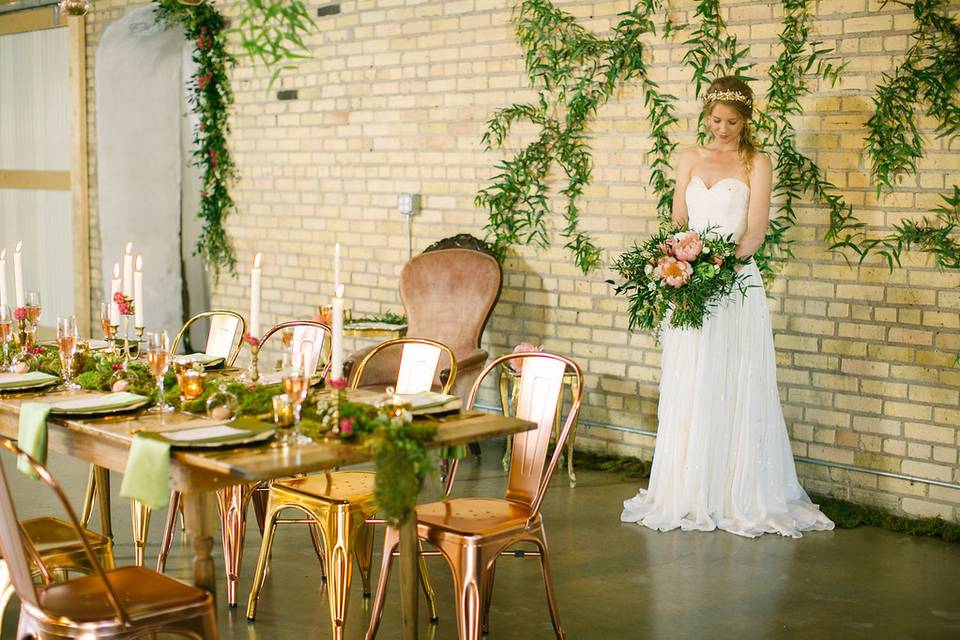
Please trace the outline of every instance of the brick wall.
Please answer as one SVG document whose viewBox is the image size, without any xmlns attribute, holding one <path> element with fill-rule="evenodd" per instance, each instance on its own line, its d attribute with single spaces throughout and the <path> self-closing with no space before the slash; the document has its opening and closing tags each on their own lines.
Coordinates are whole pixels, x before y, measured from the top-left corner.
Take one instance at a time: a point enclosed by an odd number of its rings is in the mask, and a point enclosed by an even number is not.
<svg viewBox="0 0 960 640">
<path fill-rule="evenodd" d="M 395 211 L 397 192 L 423 193 L 423 211 L 414 221 L 414 252 L 440 238 L 460 232 L 480 233 L 486 217 L 473 206 L 474 194 L 495 174 L 496 153 L 484 153 L 479 145 L 485 122 L 494 109 L 532 97 L 522 73 L 522 58 L 508 24 L 509 0 L 358 0 L 341 2 L 341 13 L 318 19 L 319 33 L 308 40 L 314 56 L 267 93 L 267 73 L 242 61 L 233 75 L 237 100 L 232 143 L 241 178 L 233 191 L 239 210 L 228 222 L 240 262 L 240 278 L 224 280 L 216 290 L 215 305 L 246 310 L 246 284 L 254 252 L 264 251 L 264 324 L 309 315 L 330 296 L 332 275 L 329 254 L 334 241 L 343 243 L 346 292 L 356 314 L 400 309 L 396 278 L 406 259 L 405 219 Z M 853 268 L 824 249 L 825 210 L 804 205 L 792 233 L 796 255 L 772 287 L 771 301 L 782 398 L 799 470 L 807 487 L 913 514 L 960 518 L 960 489 L 879 476 L 868 469 L 958 484 L 960 369 L 951 366 L 960 346 L 960 273 L 940 273 L 920 254 L 907 255 L 903 268 L 890 273 L 878 260 Z M 525 339 L 577 358 L 587 373 L 585 420 L 602 426 L 580 427 L 579 447 L 650 457 L 654 444 L 659 352 L 651 337 L 626 332 L 625 304 L 611 295 L 608 269 L 582 277 L 562 249 L 521 248 L 505 265 L 505 290 L 484 338 L 491 353 L 500 354 Z M 841 53 L 848 67 L 836 89 L 813 81 L 804 116 L 795 118 L 802 150 L 812 155 L 864 220 L 881 232 L 902 217 L 923 215 L 958 178 L 960 157 L 933 139 L 918 178 L 907 178 L 897 193 L 876 198 L 862 150 L 873 87 L 904 53 L 914 19 L 906 9 L 869 0 L 824 0 L 815 4 L 814 33 Z M 585 197 L 583 223 L 611 259 L 656 225 L 645 152 L 649 146 L 640 93 L 629 85 L 602 110 L 593 128 L 594 180 Z M 780 9 L 762 1 L 723 2 L 730 29 L 749 45 L 760 79 L 779 51 Z M 687 70 L 680 65 L 683 46 L 655 41 L 650 75 L 682 100 L 676 140 L 691 144 L 697 115 Z M 590 28 L 602 33 L 631 2 L 558 1 Z M 97 0 L 89 19 L 90 118 L 95 128 L 93 66 L 98 35 L 126 2 Z M 91 147 L 92 264 L 99 265 L 96 232 L 96 158 Z M 691 19 L 693 2 L 675 1 L 675 18 Z M 297 100 L 277 101 L 276 89 L 297 89 Z M 761 95 L 767 86 L 760 80 L 753 87 Z"/>
</svg>

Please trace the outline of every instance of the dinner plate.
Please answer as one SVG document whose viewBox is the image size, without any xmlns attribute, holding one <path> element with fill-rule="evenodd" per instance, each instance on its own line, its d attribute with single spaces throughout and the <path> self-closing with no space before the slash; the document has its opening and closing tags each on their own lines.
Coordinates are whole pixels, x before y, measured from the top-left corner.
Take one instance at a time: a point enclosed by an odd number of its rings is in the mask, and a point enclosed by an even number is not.
<svg viewBox="0 0 960 640">
<path fill-rule="evenodd" d="M 8 385 L 4 385 L 0 386 L 0 393 L 29 391 L 46 389 L 59 383 L 59 378 L 55 376 L 38 372 L 34 372 L 30 374 L 0 374 L 0 384 L 5 379 L 11 380 L 20 377 L 27 377 L 21 382 L 12 382 Z"/>
<path fill-rule="evenodd" d="M 181 364 L 199 362 L 206 368 L 214 368 L 223 365 L 225 362 L 225 358 L 218 356 L 213 356 L 201 353 L 195 353 L 191 354 L 186 354 L 175 356 L 174 361 Z"/>
<path fill-rule="evenodd" d="M 75 416 L 104 415 L 122 413 L 137 410 L 149 404 L 150 398 L 125 392 L 104 395 L 90 394 L 90 398 L 79 397 L 51 403 L 50 414 L 60 416 Z M 123 396 L 124 402 L 119 402 L 113 406 L 105 405 L 104 401 L 111 396 Z M 99 396 L 100 404 L 93 404 Z"/>
<path fill-rule="evenodd" d="M 236 446 L 266 441 L 272 438 L 276 433 L 276 425 L 253 418 L 242 417 L 230 422 L 211 425 L 194 426 L 175 431 L 161 433 L 163 437 L 170 441 L 173 446 L 180 448 L 204 448 Z"/>
</svg>

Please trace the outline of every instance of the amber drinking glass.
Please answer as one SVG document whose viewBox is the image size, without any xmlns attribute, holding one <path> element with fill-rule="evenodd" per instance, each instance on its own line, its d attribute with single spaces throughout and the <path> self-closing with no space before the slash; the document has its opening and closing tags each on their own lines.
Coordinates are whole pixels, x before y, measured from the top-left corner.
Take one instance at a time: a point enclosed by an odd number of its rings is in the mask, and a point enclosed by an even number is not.
<svg viewBox="0 0 960 640">
<path fill-rule="evenodd" d="M 169 343 L 166 331 L 148 332 L 146 336 L 146 360 L 151 373 L 156 377 L 158 388 L 158 397 L 157 404 L 149 411 L 160 413 L 172 412 L 173 408 L 165 403 L 163 380 L 169 364 Z"/>
</svg>

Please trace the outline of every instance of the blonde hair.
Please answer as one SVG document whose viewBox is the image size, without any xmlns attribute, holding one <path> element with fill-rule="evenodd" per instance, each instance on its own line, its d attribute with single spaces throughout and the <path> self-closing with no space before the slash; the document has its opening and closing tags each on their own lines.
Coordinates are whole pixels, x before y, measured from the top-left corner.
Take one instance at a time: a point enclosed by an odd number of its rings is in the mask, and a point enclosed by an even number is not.
<svg viewBox="0 0 960 640">
<path fill-rule="evenodd" d="M 749 179 L 752 172 L 753 162 L 757 149 L 750 126 L 753 112 L 753 92 L 747 84 L 735 76 L 724 76 L 714 81 L 706 91 L 702 114 L 704 118 L 708 118 L 717 104 L 723 104 L 735 110 L 744 120 L 739 142 L 738 149 L 741 165 Z"/>
</svg>

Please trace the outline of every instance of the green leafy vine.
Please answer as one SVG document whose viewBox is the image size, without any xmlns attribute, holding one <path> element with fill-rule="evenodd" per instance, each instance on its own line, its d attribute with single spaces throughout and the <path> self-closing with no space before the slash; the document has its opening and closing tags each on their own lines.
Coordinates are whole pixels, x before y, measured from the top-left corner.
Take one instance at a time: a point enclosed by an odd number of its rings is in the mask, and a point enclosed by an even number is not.
<svg viewBox="0 0 960 640">
<path fill-rule="evenodd" d="M 240 37 L 240 44 L 251 60 L 262 64 L 271 74 L 268 86 L 269 91 L 282 72 L 296 68 L 292 61 L 309 58 L 309 53 L 303 38 L 317 27 L 303 0 L 243 0 L 237 31 Z"/>
<path fill-rule="evenodd" d="M 904 175 L 917 175 L 918 161 L 924 157 L 925 140 L 918 123 L 920 109 L 936 122 L 934 135 L 950 144 L 960 137 L 960 49 L 960 23 L 949 15 L 952 3 L 945 0 L 917 0 L 913 2 L 894 2 L 912 10 L 916 22 L 911 45 L 899 66 L 890 74 L 885 74 L 874 98 L 874 113 L 867 122 L 866 151 L 871 161 L 872 176 L 879 196 L 884 189 L 892 190 Z M 918 222 L 907 219 L 895 224 L 892 234 L 863 241 L 865 246 L 883 256 L 891 269 L 900 264 L 903 251 L 913 248 L 932 255 L 939 268 L 960 269 L 960 247 L 956 233 L 960 220 L 960 186 L 953 185 L 953 194 L 942 195 L 943 204 L 931 211 L 936 215 Z"/>
<path fill-rule="evenodd" d="M 545 182 L 554 163 L 563 171 L 567 184 L 559 191 L 565 198 L 563 236 L 577 266 L 585 273 L 600 263 L 601 251 L 580 227 L 580 199 L 592 176 L 592 157 L 587 129 L 600 108 L 610 100 L 620 83 L 642 77 L 650 120 L 657 124 L 654 152 L 657 161 L 651 181 L 668 190 L 672 184 L 663 169 L 673 147 L 664 130 L 674 122 L 671 99 L 658 91 L 657 84 L 647 79 L 641 35 L 656 32 L 653 16 L 663 8 L 660 0 L 645 0 L 621 15 L 609 38 L 602 38 L 582 28 L 573 16 L 556 8 L 549 0 L 523 0 L 516 5 L 512 18 L 519 43 L 525 52 L 525 66 L 530 85 L 539 90 L 537 102 L 511 105 L 493 113 L 482 141 L 487 150 L 503 147 L 516 122 L 525 121 L 539 129 L 534 139 L 516 154 L 496 165 L 500 172 L 492 178 L 492 184 L 477 193 L 476 204 L 488 212 L 487 230 L 494 252 L 502 261 L 513 244 L 532 244 L 549 247 L 546 219 L 550 211 L 550 191 Z M 664 33 L 672 28 L 668 19 Z"/>
<path fill-rule="evenodd" d="M 224 227 L 225 219 L 236 208 L 228 187 L 236 178 L 236 169 L 227 144 L 230 128 L 228 113 L 234 101 L 233 93 L 227 71 L 236 62 L 226 49 L 225 21 L 222 15 L 208 3 L 196 5 L 185 5 L 176 0 L 155 0 L 158 16 L 164 24 L 181 24 L 187 38 L 195 43 L 192 59 L 197 65 L 197 70 L 189 83 L 189 101 L 198 120 L 194 133 L 194 164 L 203 171 L 199 216 L 204 224 L 195 248 L 218 281 L 222 269 L 234 274 L 236 270 L 236 256 Z"/>
</svg>

